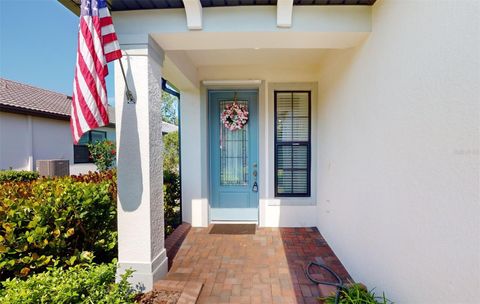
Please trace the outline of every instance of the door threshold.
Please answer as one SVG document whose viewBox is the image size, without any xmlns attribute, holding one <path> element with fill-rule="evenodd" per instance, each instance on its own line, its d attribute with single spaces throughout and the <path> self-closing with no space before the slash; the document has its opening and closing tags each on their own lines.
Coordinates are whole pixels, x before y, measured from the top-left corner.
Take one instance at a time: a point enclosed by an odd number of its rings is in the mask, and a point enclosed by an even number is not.
<svg viewBox="0 0 480 304">
<path fill-rule="evenodd" d="M 210 224 L 257 224 L 258 226 L 258 221 L 254 220 L 252 221 L 244 220 L 246 221 L 232 220 L 233 221 L 225 220 L 212 220 L 211 219 Z"/>
</svg>

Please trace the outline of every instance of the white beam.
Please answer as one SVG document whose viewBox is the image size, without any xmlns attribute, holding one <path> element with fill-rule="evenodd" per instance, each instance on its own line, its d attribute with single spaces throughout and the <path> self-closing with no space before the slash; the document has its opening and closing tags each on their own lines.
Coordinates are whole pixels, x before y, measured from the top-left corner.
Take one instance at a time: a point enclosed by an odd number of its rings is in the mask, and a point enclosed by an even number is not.
<svg viewBox="0 0 480 304">
<path fill-rule="evenodd" d="M 183 2 L 185 9 L 187 20 L 187 25 L 188 29 L 193 30 L 198 30 L 202 29 L 202 6 L 200 0 L 183 0 Z"/>
<path fill-rule="evenodd" d="M 206 86 L 225 85 L 257 85 L 257 86 L 261 84 L 261 80 L 203 80 L 202 83 Z"/>
<path fill-rule="evenodd" d="M 293 2 L 293 0 L 278 0 L 277 3 L 277 27 L 289 28 L 292 24 Z"/>
</svg>

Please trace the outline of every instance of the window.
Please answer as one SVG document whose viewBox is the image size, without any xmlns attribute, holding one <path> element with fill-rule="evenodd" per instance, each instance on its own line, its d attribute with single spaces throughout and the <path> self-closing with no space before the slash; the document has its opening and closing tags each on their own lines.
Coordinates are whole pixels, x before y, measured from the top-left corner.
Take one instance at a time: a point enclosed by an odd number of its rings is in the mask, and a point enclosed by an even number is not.
<svg viewBox="0 0 480 304">
<path fill-rule="evenodd" d="M 74 145 L 74 163 L 91 163 L 90 154 L 88 148 L 86 144 L 93 143 L 107 139 L 107 132 L 103 131 L 92 130 L 87 132 L 83 134 L 77 145 Z"/>
<path fill-rule="evenodd" d="M 311 95 L 310 91 L 274 91 L 275 106 L 275 196 L 280 197 L 310 197 L 310 179 L 311 163 L 310 159 L 311 151 L 311 108 L 310 103 Z"/>
<path fill-rule="evenodd" d="M 83 134 L 78 143 L 78 145 L 86 145 L 90 143 L 98 142 L 99 141 L 106 140 L 107 138 L 107 132 L 103 131 L 91 130 L 93 131 L 89 131 Z"/>
<path fill-rule="evenodd" d="M 219 118 L 220 132 L 220 186 L 243 186 L 248 185 L 248 166 L 249 158 L 248 124 L 246 125 L 240 130 L 231 131 L 222 124 Z M 219 101 L 219 112 L 222 112 L 227 104 L 230 104 L 234 101 L 225 101 Z M 237 101 L 238 104 L 247 105 L 247 101 Z"/>
</svg>

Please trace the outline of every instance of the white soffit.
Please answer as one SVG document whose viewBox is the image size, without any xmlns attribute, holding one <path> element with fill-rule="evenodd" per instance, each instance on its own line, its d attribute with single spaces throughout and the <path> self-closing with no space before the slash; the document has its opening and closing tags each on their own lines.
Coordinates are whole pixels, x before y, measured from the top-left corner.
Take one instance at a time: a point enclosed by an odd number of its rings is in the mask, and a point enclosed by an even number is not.
<svg viewBox="0 0 480 304">
<path fill-rule="evenodd" d="M 291 27 L 292 23 L 293 4 L 293 0 L 278 0 L 277 3 L 277 27 L 287 28 Z"/>
<path fill-rule="evenodd" d="M 187 25 L 188 29 L 193 30 L 201 30 L 202 28 L 202 6 L 200 0 L 183 0 L 183 4 L 184 4 L 187 21 Z"/>
</svg>

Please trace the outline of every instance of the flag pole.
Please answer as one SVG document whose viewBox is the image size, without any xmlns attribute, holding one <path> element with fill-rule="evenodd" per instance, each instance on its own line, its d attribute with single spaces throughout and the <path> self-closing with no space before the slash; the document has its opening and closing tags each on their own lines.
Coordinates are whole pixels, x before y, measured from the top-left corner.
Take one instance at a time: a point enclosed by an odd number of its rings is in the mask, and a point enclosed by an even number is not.
<svg viewBox="0 0 480 304">
<path fill-rule="evenodd" d="M 132 92 L 130 90 L 128 86 L 128 85 L 124 69 L 121 57 L 119 60 L 119 61 L 121 69 L 125 84 L 126 90 L 125 95 L 126 93 L 127 103 L 130 104 L 135 104 L 136 102 Z"/>
</svg>

